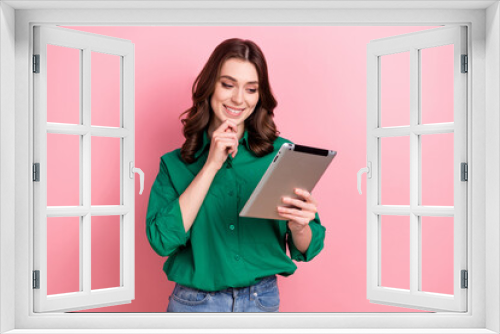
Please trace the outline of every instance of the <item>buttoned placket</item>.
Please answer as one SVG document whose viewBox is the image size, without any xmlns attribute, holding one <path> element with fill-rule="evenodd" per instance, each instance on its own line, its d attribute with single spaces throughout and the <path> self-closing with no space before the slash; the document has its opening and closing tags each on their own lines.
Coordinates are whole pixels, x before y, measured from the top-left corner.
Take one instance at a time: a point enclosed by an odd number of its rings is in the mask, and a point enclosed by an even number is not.
<svg viewBox="0 0 500 334">
<path fill-rule="evenodd" d="M 233 169 L 234 159 L 229 155 L 224 164 L 225 169 L 224 174 L 225 186 L 226 194 L 229 199 L 228 201 L 230 204 L 227 209 L 229 210 L 228 215 L 230 219 L 227 224 L 228 224 L 229 236 L 229 241 L 232 245 L 235 253 L 234 252 L 233 259 L 238 263 L 242 263 L 242 257 L 240 253 L 240 248 L 238 234 L 238 212 L 237 207 L 238 191 L 237 182 Z"/>
</svg>

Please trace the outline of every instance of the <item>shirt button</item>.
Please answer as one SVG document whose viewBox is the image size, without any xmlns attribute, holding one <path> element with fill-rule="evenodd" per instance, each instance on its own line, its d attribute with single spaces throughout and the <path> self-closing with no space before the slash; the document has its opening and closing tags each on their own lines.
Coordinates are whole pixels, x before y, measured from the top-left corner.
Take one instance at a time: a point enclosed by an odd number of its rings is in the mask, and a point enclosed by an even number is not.
<svg viewBox="0 0 500 334">
<path fill-rule="evenodd" d="M 231 225 L 229 226 L 230 230 L 234 230 L 235 228 L 235 226 L 233 225 Z"/>
<path fill-rule="evenodd" d="M 235 255 L 235 260 L 238 261 L 240 260 L 240 256 L 239 255 Z"/>
</svg>

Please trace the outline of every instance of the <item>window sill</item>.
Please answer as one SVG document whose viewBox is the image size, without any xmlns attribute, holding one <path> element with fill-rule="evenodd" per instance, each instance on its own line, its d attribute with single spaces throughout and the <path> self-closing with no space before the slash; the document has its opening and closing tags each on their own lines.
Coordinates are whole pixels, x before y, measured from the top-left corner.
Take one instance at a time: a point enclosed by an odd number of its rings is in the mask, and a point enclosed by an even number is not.
<svg viewBox="0 0 500 334">
<path fill-rule="evenodd" d="M 269 334 L 273 333 L 280 334 L 327 334 L 339 334 L 343 333 L 354 334 L 369 334 L 373 333 L 396 334 L 421 334 L 477 334 L 496 333 L 486 329 L 436 329 L 432 328 L 428 329 L 384 329 L 379 329 L 152 329 L 148 330 L 132 329 L 128 330 L 120 329 L 45 329 L 19 329 L 6 332 L 4 334 L 81 334 L 85 333 L 100 334 L 172 334 L 190 334 L 211 333 L 216 334 L 243 333 L 248 334 L 252 333 L 265 334 Z"/>
</svg>

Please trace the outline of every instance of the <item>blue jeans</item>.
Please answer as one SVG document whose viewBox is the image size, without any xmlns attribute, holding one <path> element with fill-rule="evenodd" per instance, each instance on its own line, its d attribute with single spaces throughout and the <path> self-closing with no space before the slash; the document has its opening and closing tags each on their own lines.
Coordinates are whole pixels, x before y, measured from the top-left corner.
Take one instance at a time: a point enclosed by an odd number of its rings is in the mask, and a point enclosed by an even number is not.
<svg viewBox="0 0 500 334">
<path fill-rule="evenodd" d="M 176 284 L 170 297 L 167 312 L 279 312 L 279 307 L 280 299 L 276 275 L 266 277 L 258 283 L 249 287 L 235 288 L 229 288 L 214 292 L 199 290 Z"/>
</svg>

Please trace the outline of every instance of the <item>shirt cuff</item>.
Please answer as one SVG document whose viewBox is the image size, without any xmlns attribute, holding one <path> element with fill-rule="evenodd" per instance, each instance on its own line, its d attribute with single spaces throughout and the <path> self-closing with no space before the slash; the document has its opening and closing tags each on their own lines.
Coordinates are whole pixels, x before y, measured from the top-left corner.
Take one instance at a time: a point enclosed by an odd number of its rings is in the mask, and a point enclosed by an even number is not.
<svg viewBox="0 0 500 334">
<path fill-rule="evenodd" d="M 179 198 L 177 198 L 167 206 L 160 210 L 160 214 L 168 218 L 168 224 L 166 224 L 166 230 L 177 240 L 173 240 L 175 244 L 181 245 L 185 245 L 189 239 L 191 230 L 190 228 L 186 233 L 185 229 L 179 202 Z"/>
<path fill-rule="evenodd" d="M 163 256 L 169 256 L 176 252 L 178 248 L 186 245 L 191 235 L 191 229 L 186 232 L 184 226 L 178 198 L 177 198 L 161 209 L 157 213 L 154 220 L 154 226 L 149 226 L 150 238 L 150 242 L 157 252 L 159 254 Z"/>
<path fill-rule="evenodd" d="M 305 253 L 300 252 L 295 245 L 293 241 L 292 233 L 287 224 L 288 242 L 289 247 L 290 251 L 290 257 L 294 260 L 298 262 L 306 262 L 310 261 L 323 249 L 324 245 L 325 228 L 321 225 L 314 221 L 310 221 L 309 226 L 310 226 L 312 235 L 310 244 L 308 248 Z"/>
</svg>

